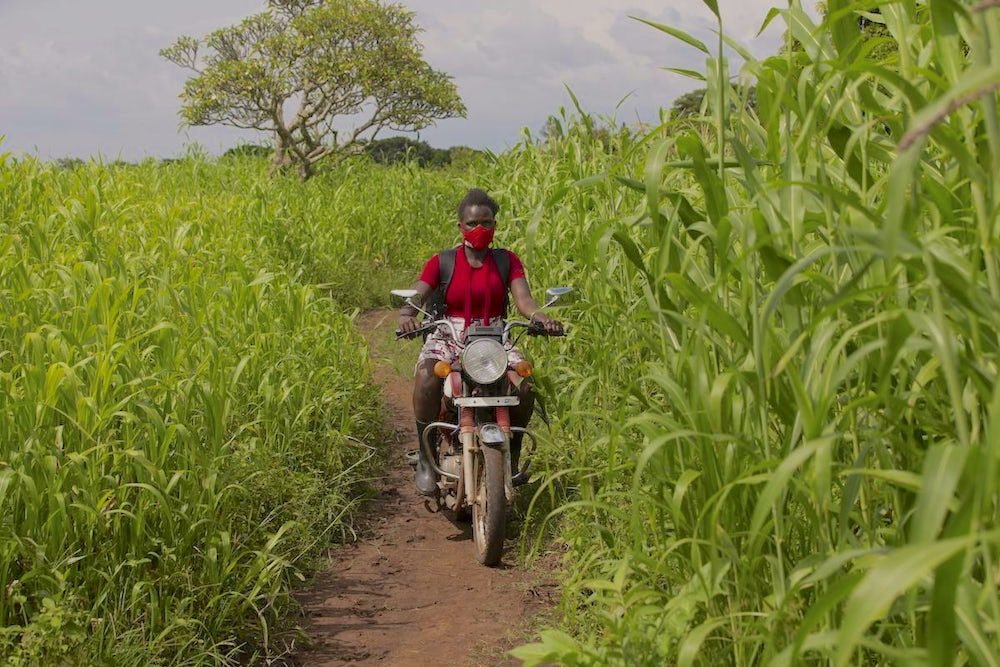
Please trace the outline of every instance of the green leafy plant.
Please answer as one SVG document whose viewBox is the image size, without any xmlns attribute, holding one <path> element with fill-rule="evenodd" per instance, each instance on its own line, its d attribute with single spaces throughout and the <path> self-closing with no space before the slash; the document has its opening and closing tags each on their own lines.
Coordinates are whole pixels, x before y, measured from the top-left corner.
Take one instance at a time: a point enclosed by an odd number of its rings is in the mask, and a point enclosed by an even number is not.
<svg viewBox="0 0 1000 667">
<path fill-rule="evenodd" d="M 858 21 L 871 15 L 865 3 L 833 2 L 818 24 L 795 2 L 770 14 L 787 25 L 786 48 L 772 58 L 754 59 L 720 29 L 716 50 L 672 27 L 665 31 L 706 55 L 706 132 L 670 120 L 605 159 L 586 142 L 586 126 L 541 146 L 527 142 L 506 159 L 525 173 L 507 186 L 507 196 L 521 203 L 528 255 L 537 258 L 543 283 L 576 283 L 585 294 L 569 316 L 574 334 L 564 346 L 546 346 L 540 366 L 553 375 L 551 447 L 545 451 L 550 482 L 538 489 L 535 520 L 554 529 L 568 550 L 562 630 L 516 652 L 530 664 L 994 664 L 998 651 L 996 437 L 997 413 L 997 202 L 1000 144 L 997 6 L 896 2 L 880 3 L 879 24 L 894 43 L 895 59 L 873 58 Z M 739 50 L 747 61 L 734 81 L 722 56 L 725 45 Z M 756 92 L 755 109 L 740 101 L 751 82 Z"/>
<path fill-rule="evenodd" d="M 160 54 L 169 61 L 195 72 L 182 93 L 181 117 L 190 125 L 220 124 L 269 132 L 274 141 L 274 166 L 294 169 L 303 180 L 312 176 L 320 160 L 359 153 L 384 129 L 412 131 L 422 129 L 438 119 L 464 115 L 465 109 L 449 76 L 433 69 L 422 59 L 413 15 L 401 6 L 372 0 L 314 0 L 289 2 L 274 0 L 266 11 L 249 17 L 237 25 L 218 29 L 203 39 L 182 37 Z M 345 118 L 361 117 L 351 129 L 340 126 Z"/>
</svg>

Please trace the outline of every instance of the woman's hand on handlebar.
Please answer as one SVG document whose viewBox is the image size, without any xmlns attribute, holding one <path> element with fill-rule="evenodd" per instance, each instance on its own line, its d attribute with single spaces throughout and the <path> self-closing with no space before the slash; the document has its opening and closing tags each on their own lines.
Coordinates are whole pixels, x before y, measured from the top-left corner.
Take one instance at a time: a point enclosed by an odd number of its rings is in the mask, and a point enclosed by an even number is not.
<svg viewBox="0 0 1000 667">
<path fill-rule="evenodd" d="M 549 336 L 560 336 L 564 335 L 564 328 L 561 322 L 557 320 L 551 319 L 546 316 L 538 317 L 537 315 L 533 315 L 530 321 L 530 328 L 535 330 L 537 333 Z"/>
<path fill-rule="evenodd" d="M 550 319 L 543 323 L 542 324 L 547 335 L 552 336 L 560 336 L 565 334 L 563 324 L 559 321 Z"/>
<path fill-rule="evenodd" d="M 401 334 L 406 335 L 413 335 L 421 328 L 421 324 L 414 315 L 400 314 L 398 321 L 398 328 Z"/>
</svg>

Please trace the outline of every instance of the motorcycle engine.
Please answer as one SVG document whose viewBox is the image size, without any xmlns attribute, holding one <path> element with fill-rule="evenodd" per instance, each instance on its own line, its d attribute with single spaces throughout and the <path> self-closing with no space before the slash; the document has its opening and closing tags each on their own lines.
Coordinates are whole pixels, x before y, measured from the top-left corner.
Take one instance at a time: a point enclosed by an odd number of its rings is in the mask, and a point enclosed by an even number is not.
<svg viewBox="0 0 1000 667">
<path fill-rule="evenodd" d="M 452 454 L 443 456 L 440 465 L 442 471 L 458 476 L 461 470 L 461 454 Z M 445 481 L 449 485 L 453 485 L 457 483 L 453 480 L 446 478 L 441 481 Z"/>
</svg>

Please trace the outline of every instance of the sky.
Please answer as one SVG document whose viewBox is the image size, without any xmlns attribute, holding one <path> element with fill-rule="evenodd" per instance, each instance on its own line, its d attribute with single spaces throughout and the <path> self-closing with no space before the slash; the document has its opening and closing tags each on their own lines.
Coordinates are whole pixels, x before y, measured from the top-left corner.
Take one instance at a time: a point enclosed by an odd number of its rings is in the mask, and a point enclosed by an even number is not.
<svg viewBox="0 0 1000 667">
<path fill-rule="evenodd" d="M 443 120 L 419 133 L 419 138 L 438 148 L 461 145 L 500 151 L 519 142 L 524 127 L 537 135 L 550 115 L 573 109 L 568 86 L 588 113 L 614 119 L 619 123 L 656 122 L 659 108 L 668 108 L 676 97 L 699 86 L 699 82 L 665 70 L 666 66 L 704 71 L 705 55 L 678 40 L 630 18 L 636 15 L 686 31 L 711 44 L 716 20 L 704 4 L 695 0 L 548 0 L 402 0 L 415 15 L 426 60 L 435 68 L 451 75 L 467 108 L 467 117 Z M 230 25 L 267 7 L 264 0 L 0 0 L 0 137 L 0 153 L 31 154 L 46 160 L 70 157 L 135 160 L 182 156 L 193 144 L 214 155 L 245 142 L 267 143 L 267 135 L 223 127 L 181 127 L 178 95 L 190 73 L 163 59 L 158 52 L 183 35 L 202 37 L 215 28 Z M 771 5 L 786 5 L 781 0 L 718 0 L 726 32 L 758 58 L 777 52 L 781 38 L 780 19 L 761 35 L 757 33 Z"/>
</svg>

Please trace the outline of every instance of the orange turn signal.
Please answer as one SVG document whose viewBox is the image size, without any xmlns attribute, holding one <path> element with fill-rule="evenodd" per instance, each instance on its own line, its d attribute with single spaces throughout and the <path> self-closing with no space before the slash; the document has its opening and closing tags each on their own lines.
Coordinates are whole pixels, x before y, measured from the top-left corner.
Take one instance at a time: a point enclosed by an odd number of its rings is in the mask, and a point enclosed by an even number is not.
<svg viewBox="0 0 1000 667">
<path fill-rule="evenodd" d="M 527 361 L 521 361 L 515 365 L 514 369 L 518 376 L 524 378 L 531 377 L 533 371 L 533 367 L 531 363 Z"/>
<path fill-rule="evenodd" d="M 436 377 L 443 379 L 448 377 L 452 371 L 451 365 L 444 361 L 438 361 L 435 365 L 433 371 Z"/>
</svg>

